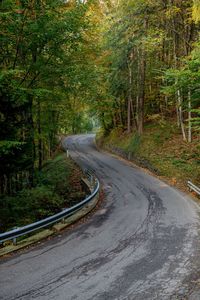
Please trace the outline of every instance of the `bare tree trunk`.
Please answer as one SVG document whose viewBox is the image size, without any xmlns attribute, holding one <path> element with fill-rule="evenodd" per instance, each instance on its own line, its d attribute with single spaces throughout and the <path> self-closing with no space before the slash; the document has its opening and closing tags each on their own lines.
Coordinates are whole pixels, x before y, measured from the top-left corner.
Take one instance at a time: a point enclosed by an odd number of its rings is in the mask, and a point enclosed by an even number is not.
<svg viewBox="0 0 200 300">
<path fill-rule="evenodd" d="M 139 111 L 139 99 L 140 83 L 140 62 L 139 64 L 140 58 L 140 52 L 138 46 L 137 48 L 137 60 L 138 64 L 137 69 L 136 87 L 136 104 L 135 117 L 137 125 L 137 129 L 138 131 L 139 121 L 138 113 Z"/>
<path fill-rule="evenodd" d="M 40 103 L 38 99 L 37 104 L 37 119 L 38 135 L 38 169 L 41 170 L 42 166 L 42 147 L 41 130 L 41 112 Z"/>
<path fill-rule="evenodd" d="M 123 125 L 123 120 L 122 116 L 121 105 L 119 105 L 119 122 L 122 127 Z"/>
<path fill-rule="evenodd" d="M 191 143 L 192 139 L 192 131 L 191 116 L 191 90 L 189 90 L 188 95 L 188 142 Z"/>
<path fill-rule="evenodd" d="M 131 131 L 131 115 L 132 109 L 131 111 L 132 103 L 132 69 L 133 57 L 133 53 L 131 53 L 130 56 L 130 62 L 128 62 L 129 78 L 129 90 L 128 101 L 127 118 L 127 130 L 129 134 Z"/>
<path fill-rule="evenodd" d="M 179 118 L 182 134 L 184 142 L 185 141 L 187 141 L 186 136 L 184 124 L 183 119 L 182 105 L 182 101 L 181 96 L 180 89 L 178 89 L 177 94 L 178 104 Z"/>
<path fill-rule="evenodd" d="M 139 96 L 137 93 L 136 100 L 136 117 L 137 129 L 138 127 L 139 121 L 138 117 L 139 105 Z"/>
<path fill-rule="evenodd" d="M 131 105 L 130 98 L 128 98 L 128 102 L 127 115 L 127 132 L 130 133 L 131 131 Z"/>
<path fill-rule="evenodd" d="M 145 75 L 146 65 L 144 49 L 142 49 L 141 51 L 141 55 L 140 72 L 140 81 L 139 86 L 140 84 L 139 93 L 138 110 L 138 133 L 140 136 L 143 132 L 144 122 L 144 109 L 145 91 Z"/>
<path fill-rule="evenodd" d="M 178 103 L 176 103 L 176 111 L 177 121 L 177 125 L 179 129 L 180 126 L 180 121 L 179 114 Z"/>
</svg>

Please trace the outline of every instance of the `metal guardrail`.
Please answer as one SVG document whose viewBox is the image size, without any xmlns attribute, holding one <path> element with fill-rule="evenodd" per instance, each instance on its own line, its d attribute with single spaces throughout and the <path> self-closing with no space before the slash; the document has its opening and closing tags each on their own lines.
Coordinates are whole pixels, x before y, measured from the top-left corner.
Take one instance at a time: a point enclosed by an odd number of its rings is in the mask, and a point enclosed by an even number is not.
<svg viewBox="0 0 200 300">
<path fill-rule="evenodd" d="M 28 225 L 18 228 L 14 229 L 10 231 L 6 232 L 0 234 L 0 243 L 2 243 L 8 240 L 11 240 L 16 241 L 16 238 L 22 236 L 53 224 L 65 218 L 70 216 L 82 208 L 96 196 L 99 191 L 100 185 L 99 181 L 91 172 L 87 171 L 85 173 L 89 180 L 92 187 L 93 187 L 92 192 L 92 193 L 79 203 L 58 213 L 46 218 Z"/>
<path fill-rule="evenodd" d="M 190 190 L 194 191 L 195 192 L 199 195 L 200 195 L 200 188 L 195 185 L 190 181 L 187 182 L 187 183 Z"/>
</svg>

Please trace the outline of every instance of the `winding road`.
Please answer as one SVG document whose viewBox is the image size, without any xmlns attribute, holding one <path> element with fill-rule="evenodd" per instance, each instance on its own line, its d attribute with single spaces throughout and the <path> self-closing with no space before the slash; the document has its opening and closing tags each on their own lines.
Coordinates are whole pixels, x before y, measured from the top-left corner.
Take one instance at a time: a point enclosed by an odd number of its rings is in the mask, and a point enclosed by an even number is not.
<svg viewBox="0 0 200 300">
<path fill-rule="evenodd" d="M 0 269 L 0 299 L 10 300 L 23 299 L 90 300 L 99 300 L 122 299 L 133 300 L 156 299 L 160 300 L 169 299 L 183 299 L 183 296 L 189 292 L 190 284 L 194 275 L 200 268 L 198 248 L 200 248 L 199 229 L 199 213 L 198 206 L 186 195 L 127 162 L 110 155 L 97 151 L 94 142 L 94 135 L 79 135 L 65 139 L 64 144 L 69 150 L 72 157 L 83 167 L 87 167 L 93 170 L 101 181 L 105 197 L 100 207 L 84 224 L 80 224 L 50 240 L 36 246 L 30 250 L 26 250 L 9 258 L 1 260 Z"/>
</svg>

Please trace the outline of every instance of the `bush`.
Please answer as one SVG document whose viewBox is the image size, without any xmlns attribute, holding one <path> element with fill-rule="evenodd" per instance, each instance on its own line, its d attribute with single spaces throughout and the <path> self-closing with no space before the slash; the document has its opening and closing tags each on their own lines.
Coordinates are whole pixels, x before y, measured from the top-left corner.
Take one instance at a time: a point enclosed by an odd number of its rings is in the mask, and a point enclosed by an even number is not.
<svg viewBox="0 0 200 300">
<path fill-rule="evenodd" d="M 71 174 L 73 166 L 72 162 L 66 159 L 65 155 L 60 155 L 53 160 L 48 162 L 41 172 L 38 173 L 38 182 L 43 185 L 48 186 L 53 191 L 58 193 L 63 189 L 68 191 L 68 184 L 69 178 Z"/>
<path fill-rule="evenodd" d="M 65 154 L 62 154 L 47 162 L 43 169 L 36 175 L 37 181 L 36 187 L 29 189 L 25 189 L 12 196 L 1 196 L 0 201 L 0 230 L 1 232 L 17 226 L 22 226 L 39 220 L 61 211 L 62 208 L 71 206 L 80 201 L 85 197 L 85 192 L 81 184 L 81 178 L 82 174 L 79 168 L 69 159 L 67 159 Z"/>
<path fill-rule="evenodd" d="M 129 145 L 128 143 L 127 151 L 128 151 L 134 154 L 139 149 L 141 141 L 141 137 L 137 134 L 135 134 L 131 139 Z"/>
<path fill-rule="evenodd" d="M 57 212 L 61 210 L 62 200 L 59 196 L 51 191 L 48 187 L 44 186 L 39 186 L 29 190 L 27 189 L 20 192 L 14 197 L 4 197 L 1 201 L 2 206 L 1 211 L 1 230 L 5 230 L 5 225 L 10 226 L 8 227 L 20 226 L 39 220 L 52 214 L 52 212 Z"/>
</svg>

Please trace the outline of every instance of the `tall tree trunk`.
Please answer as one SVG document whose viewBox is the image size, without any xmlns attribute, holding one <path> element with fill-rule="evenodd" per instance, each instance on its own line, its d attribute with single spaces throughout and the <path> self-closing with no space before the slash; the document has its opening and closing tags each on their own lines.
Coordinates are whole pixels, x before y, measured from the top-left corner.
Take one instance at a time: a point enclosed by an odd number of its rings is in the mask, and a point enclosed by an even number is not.
<svg viewBox="0 0 200 300">
<path fill-rule="evenodd" d="M 191 143 L 192 139 L 192 131 L 191 116 L 191 90 L 189 90 L 188 95 L 188 142 Z"/>
<path fill-rule="evenodd" d="M 34 168 L 36 157 L 35 141 L 34 136 L 34 130 L 33 113 L 32 109 L 33 103 L 32 105 L 33 99 L 32 101 L 32 96 L 30 96 L 29 104 L 29 108 L 28 112 L 27 121 L 28 126 L 27 131 L 27 136 L 28 134 L 27 140 L 28 138 L 27 142 L 29 145 L 30 162 L 29 166 L 29 181 L 31 188 L 34 184 Z"/>
<path fill-rule="evenodd" d="M 187 141 L 186 136 L 184 124 L 183 119 L 182 104 L 181 93 L 179 88 L 177 92 L 178 105 L 179 117 L 181 129 L 184 142 L 185 141 Z"/>
<path fill-rule="evenodd" d="M 144 49 L 141 49 L 141 53 L 140 70 L 140 81 L 139 86 L 140 84 L 139 93 L 138 111 L 138 133 L 140 136 L 143 132 L 144 126 L 144 110 L 145 92 L 145 74 L 146 68 L 145 53 Z"/>
<path fill-rule="evenodd" d="M 40 102 L 38 99 L 37 104 L 37 120 L 38 136 L 38 169 L 41 170 L 42 166 L 42 147 L 41 130 L 41 111 Z"/>
<path fill-rule="evenodd" d="M 127 113 L 127 132 L 130 133 L 131 131 L 131 105 L 130 98 L 128 98 L 128 102 Z"/>
<path fill-rule="evenodd" d="M 131 131 L 131 117 L 132 109 L 131 111 L 132 103 L 132 69 L 133 57 L 133 53 L 131 53 L 129 59 L 131 61 L 128 61 L 129 80 L 129 84 L 128 99 L 127 117 L 127 130 L 129 134 Z"/>
</svg>

